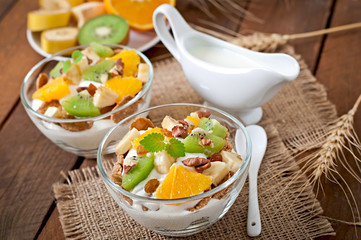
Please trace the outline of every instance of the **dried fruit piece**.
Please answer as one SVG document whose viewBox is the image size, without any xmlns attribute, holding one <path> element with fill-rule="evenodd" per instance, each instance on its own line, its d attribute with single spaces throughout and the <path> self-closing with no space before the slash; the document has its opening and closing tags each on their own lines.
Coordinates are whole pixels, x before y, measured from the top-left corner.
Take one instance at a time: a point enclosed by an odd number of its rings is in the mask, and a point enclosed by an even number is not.
<svg viewBox="0 0 361 240">
<path fill-rule="evenodd" d="M 145 184 L 144 189 L 144 191 L 147 193 L 151 193 L 155 192 L 158 187 L 160 183 L 157 179 L 151 179 Z"/>
<path fill-rule="evenodd" d="M 181 165 L 173 165 L 170 170 L 170 171 L 164 180 L 159 186 L 155 194 L 158 198 L 163 199 L 172 199 L 183 198 L 187 197 L 194 196 L 204 191 L 209 188 L 212 183 L 211 177 L 198 173 L 192 171 L 185 168 Z"/>
</svg>

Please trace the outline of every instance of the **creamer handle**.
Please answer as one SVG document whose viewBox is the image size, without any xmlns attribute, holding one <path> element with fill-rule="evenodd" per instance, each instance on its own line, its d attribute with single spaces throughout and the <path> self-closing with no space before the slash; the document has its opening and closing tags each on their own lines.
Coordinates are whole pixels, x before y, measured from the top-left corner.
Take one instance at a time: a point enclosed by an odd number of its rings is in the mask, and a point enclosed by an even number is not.
<svg viewBox="0 0 361 240">
<path fill-rule="evenodd" d="M 179 61 L 180 59 L 180 54 L 177 45 L 178 40 L 179 42 L 179 37 L 186 32 L 192 30 L 190 26 L 186 22 L 179 12 L 172 6 L 168 4 L 163 4 L 156 9 L 153 14 L 153 22 L 155 30 L 160 39 L 167 48 L 175 58 Z M 174 36 L 174 40 L 171 35 L 166 25 L 165 17 L 167 18 L 170 24 Z"/>
</svg>

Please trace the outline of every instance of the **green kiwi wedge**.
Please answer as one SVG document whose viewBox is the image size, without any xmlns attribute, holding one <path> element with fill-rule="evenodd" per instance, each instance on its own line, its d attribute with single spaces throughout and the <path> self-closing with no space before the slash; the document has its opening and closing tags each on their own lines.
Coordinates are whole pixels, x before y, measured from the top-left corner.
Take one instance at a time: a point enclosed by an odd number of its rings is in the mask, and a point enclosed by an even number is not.
<svg viewBox="0 0 361 240">
<path fill-rule="evenodd" d="M 98 63 L 87 68 L 83 74 L 83 79 L 89 81 L 102 82 L 102 78 L 104 78 L 104 74 L 106 78 L 105 80 L 109 79 L 108 78 L 109 71 L 112 69 L 115 64 L 116 63 L 112 60 L 104 60 L 99 63 Z"/>
<path fill-rule="evenodd" d="M 122 187 L 127 190 L 131 190 L 142 181 L 147 178 L 150 173 L 154 167 L 154 156 L 149 157 L 145 156 L 141 156 L 138 160 L 137 164 L 133 167 L 131 169 L 128 173 L 123 176 L 122 183 Z"/>
<path fill-rule="evenodd" d="M 81 28 L 78 35 L 78 42 L 81 44 L 89 44 L 92 42 L 114 44 L 121 44 L 125 45 L 128 41 L 129 29 L 129 25 L 127 21 L 123 18 L 119 16 L 111 14 L 105 14 L 91 19 L 86 22 Z"/>
<path fill-rule="evenodd" d="M 209 133 L 195 132 L 189 135 L 185 138 L 183 142 L 185 147 L 185 151 L 191 153 L 203 153 L 208 156 L 210 156 L 215 153 L 219 152 L 223 148 L 225 144 L 225 140 L 222 138 L 215 135 Z M 212 144 L 207 146 L 203 146 L 201 143 L 201 139 L 210 139 L 212 142 Z"/>
<path fill-rule="evenodd" d="M 227 134 L 228 130 L 228 129 L 221 124 L 215 119 L 211 119 L 203 117 L 200 120 L 198 127 L 210 132 L 214 135 L 223 138 L 225 138 Z"/>
<path fill-rule="evenodd" d="M 79 117 L 92 117 L 97 116 L 101 114 L 100 110 L 96 107 L 94 105 L 91 97 L 86 95 L 75 95 L 69 97 L 61 102 L 61 104 L 65 110 L 65 111 L 74 116 Z"/>
<path fill-rule="evenodd" d="M 60 71 L 61 69 L 62 67 L 63 69 L 63 62 L 58 62 L 56 66 L 50 71 L 49 75 L 54 78 L 60 77 L 61 75 Z"/>
</svg>

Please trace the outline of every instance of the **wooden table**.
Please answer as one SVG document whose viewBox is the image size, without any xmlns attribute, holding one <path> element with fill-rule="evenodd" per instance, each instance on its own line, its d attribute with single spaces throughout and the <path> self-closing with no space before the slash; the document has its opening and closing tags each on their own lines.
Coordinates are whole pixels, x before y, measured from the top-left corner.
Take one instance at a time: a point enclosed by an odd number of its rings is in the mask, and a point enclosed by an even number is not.
<svg viewBox="0 0 361 240">
<path fill-rule="evenodd" d="M 59 172 L 95 165 L 95 160 L 82 158 L 63 151 L 42 135 L 27 116 L 19 99 L 20 86 L 26 74 L 35 63 L 42 59 L 29 45 L 25 36 L 27 12 L 38 8 L 38 1 L 20 0 L 0 0 L 0 84 L 0 156 L 0 239 L 63 239 L 64 237 L 58 217 L 58 213 L 51 188 L 53 183 L 64 180 Z M 284 1 L 276 0 L 249 0 L 241 4 L 264 22 L 260 23 L 247 19 L 237 18 L 235 22 L 210 6 L 211 12 L 215 15 L 217 24 L 238 32 L 244 30 L 255 30 L 271 33 L 299 33 L 337 26 L 361 21 L 361 2 L 352 0 Z M 299 40 L 292 42 L 297 52 L 301 54 L 316 77 L 326 87 L 330 101 L 336 105 L 339 115 L 346 113 L 352 106 L 361 91 L 361 28 L 331 35 Z M 319 198 L 327 216 L 352 222 L 350 210 L 340 189 L 331 182 L 325 185 L 325 195 L 320 194 Z M 206 26 L 200 19 L 213 21 L 191 1 L 179 0 L 176 6 L 190 23 Z M 337 234 L 336 237 L 325 237 L 321 239 L 356 239 L 354 227 L 346 224 L 331 222 Z M 359 202 L 359 208 L 361 208 L 361 184 L 348 176 L 347 180 Z M 163 48 L 156 47 L 145 52 L 151 59 L 167 51 Z M 361 136 L 361 109 L 355 116 L 355 131 Z M 361 237 L 361 228 L 357 227 L 358 237 Z"/>
</svg>

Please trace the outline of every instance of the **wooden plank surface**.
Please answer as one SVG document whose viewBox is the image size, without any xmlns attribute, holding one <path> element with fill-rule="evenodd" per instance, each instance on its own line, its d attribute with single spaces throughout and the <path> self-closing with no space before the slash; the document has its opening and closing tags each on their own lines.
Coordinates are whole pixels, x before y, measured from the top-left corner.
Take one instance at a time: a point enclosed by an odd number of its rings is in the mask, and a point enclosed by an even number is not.
<svg viewBox="0 0 361 240">
<path fill-rule="evenodd" d="M 0 40 L 0 69 L 2 69 L 0 76 L 0 81 L 1 89 L 6 89 L 6 91 L 2 91 L 0 95 L 0 126 L 19 98 L 19 93 L 21 84 L 26 74 L 36 63 L 43 58 L 33 50 L 28 43 L 26 37 L 26 29 L 27 13 L 31 10 L 38 8 L 38 1 L 18 0 L 14 6 L 10 10 L 1 20 L 0 25 L 0 31 L 1 35 Z"/>
<path fill-rule="evenodd" d="M 241 26 L 240 31 L 258 31 L 266 33 L 273 33 L 288 34 L 308 32 L 325 28 L 331 10 L 332 0 L 312 1 L 288 1 L 270 0 L 266 1 L 258 0 L 253 0 L 249 6 L 248 10 L 255 15 L 263 20 L 263 23 L 259 23 L 252 21 L 244 21 Z M 314 38 L 295 40 L 290 43 L 294 46 L 297 53 L 301 55 L 311 70 L 315 67 L 321 44 L 322 37 L 314 37 Z"/>
<path fill-rule="evenodd" d="M 35 126 L 28 117 L 22 105 L 19 104 L 1 131 L 0 146 L 0 151 L 1 155 L 0 162 L 0 183 L 0 239 L 24 239 L 33 238 L 38 230 L 54 199 L 51 189 L 52 184 L 57 181 L 61 180 L 60 170 L 70 170 L 77 160 L 77 156 L 67 153 L 48 140 Z"/>
<path fill-rule="evenodd" d="M 317 79 L 326 86 L 328 94 L 328 99 L 336 105 L 339 115 L 347 113 L 352 107 L 357 98 L 361 93 L 361 60 L 360 62 L 361 50 L 360 44 L 361 36 L 361 29 L 356 29 L 350 31 L 332 34 L 327 36 L 321 56 L 318 68 L 316 74 Z M 353 221 L 351 210 L 342 191 L 337 185 L 330 182 L 324 182 L 324 194 L 320 194 L 320 200 L 326 215 L 338 219 L 351 222 Z M 331 27 L 353 23 L 361 21 L 361 5 L 359 1 L 347 0 L 341 0 L 336 3 L 331 23 Z M 332 222 L 337 235 L 334 239 L 361 239 L 361 227 L 357 228 L 358 238 L 355 235 L 355 228 L 349 225 L 336 222 Z M 348 183 L 358 201 L 358 207 L 361 211 L 361 184 L 354 179 L 344 169 L 339 168 L 340 173 Z M 359 137 L 361 136 L 361 106 L 355 116 L 354 126 Z M 355 165 L 350 154 L 346 154 L 350 164 L 356 169 Z M 341 181 L 340 176 L 336 180 Z M 336 162 L 340 167 L 340 163 Z M 359 223 L 361 219 L 357 219 Z M 355 212 L 355 205 L 353 209 Z"/>
</svg>

